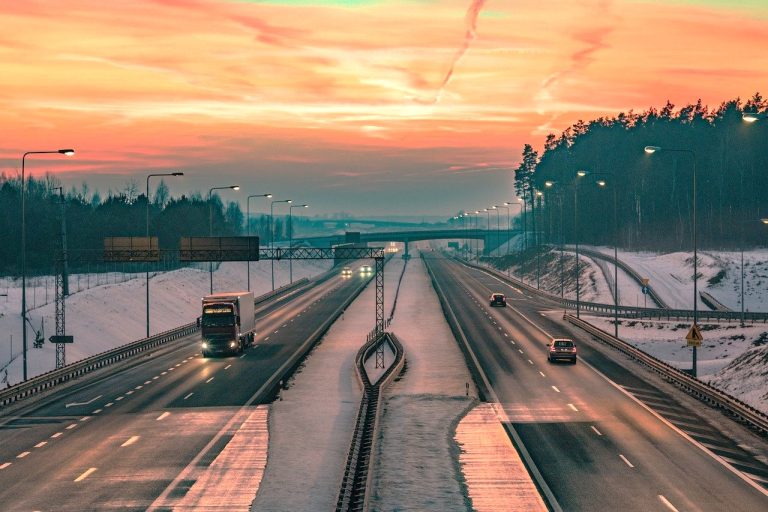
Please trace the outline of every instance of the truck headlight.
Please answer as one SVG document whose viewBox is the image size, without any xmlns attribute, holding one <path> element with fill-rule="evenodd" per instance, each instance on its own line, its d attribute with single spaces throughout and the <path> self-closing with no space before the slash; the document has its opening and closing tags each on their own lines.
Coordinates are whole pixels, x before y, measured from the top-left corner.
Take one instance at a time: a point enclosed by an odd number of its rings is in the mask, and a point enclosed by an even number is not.
<svg viewBox="0 0 768 512">
<path fill-rule="evenodd" d="M 231 343 L 230 341 L 230 348 L 235 348 L 236 346 L 236 342 L 232 341 Z"/>
<path fill-rule="evenodd" d="M 206 342 L 202 342 L 202 349 L 207 349 L 208 347 L 208 343 Z"/>
</svg>

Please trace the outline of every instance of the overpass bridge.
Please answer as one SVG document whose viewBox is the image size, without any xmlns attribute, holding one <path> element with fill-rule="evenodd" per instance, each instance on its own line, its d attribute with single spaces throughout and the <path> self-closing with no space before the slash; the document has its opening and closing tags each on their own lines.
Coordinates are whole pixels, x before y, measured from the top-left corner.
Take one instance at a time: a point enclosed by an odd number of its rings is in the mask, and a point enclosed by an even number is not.
<svg viewBox="0 0 768 512">
<path fill-rule="evenodd" d="M 483 254 L 487 254 L 522 232 L 517 229 L 508 230 L 466 229 L 413 229 L 415 230 L 393 231 L 356 232 L 347 232 L 343 234 L 318 237 L 293 238 L 294 244 L 298 243 L 316 247 L 325 247 L 342 244 L 365 244 L 373 242 L 400 242 L 405 244 L 405 255 L 409 255 L 409 243 L 414 241 L 433 240 L 483 240 Z"/>
</svg>

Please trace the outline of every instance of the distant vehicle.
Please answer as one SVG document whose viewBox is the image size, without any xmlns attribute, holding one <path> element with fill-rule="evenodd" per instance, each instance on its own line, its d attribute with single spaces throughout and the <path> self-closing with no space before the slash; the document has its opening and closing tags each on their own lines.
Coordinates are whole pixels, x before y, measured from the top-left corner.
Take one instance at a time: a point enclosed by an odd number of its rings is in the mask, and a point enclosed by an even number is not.
<svg viewBox="0 0 768 512">
<path fill-rule="evenodd" d="M 218 353 L 237 354 L 243 352 L 245 348 L 252 345 L 255 337 L 255 315 L 254 294 L 250 292 L 228 292 L 204 296 L 202 300 L 202 315 L 200 319 L 200 323 L 202 334 L 202 355 L 206 357 Z"/>
<path fill-rule="evenodd" d="M 352 275 L 352 269 L 348 266 L 346 266 L 342 268 L 341 275 L 344 277 L 348 277 Z"/>
<path fill-rule="evenodd" d="M 506 299 L 504 294 L 500 293 L 492 293 L 490 297 L 489 302 L 491 307 L 506 307 Z"/>
<path fill-rule="evenodd" d="M 372 267 L 369 265 L 363 265 L 362 267 L 361 265 L 360 272 L 362 274 L 371 273 L 372 271 Z"/>
<path fill-rule="evenodd" d="M 548 362 L 554 362 L 557 360 L 564 360 L 569 361 L 573 364 L 576 364 L 577 358 L 577 350 L 575 342 L 573 340 L 565 338 L 557 338 L 552 340 L 552 342 L 548 344 L 549 348 L 548 357 Z"/>
</svg>

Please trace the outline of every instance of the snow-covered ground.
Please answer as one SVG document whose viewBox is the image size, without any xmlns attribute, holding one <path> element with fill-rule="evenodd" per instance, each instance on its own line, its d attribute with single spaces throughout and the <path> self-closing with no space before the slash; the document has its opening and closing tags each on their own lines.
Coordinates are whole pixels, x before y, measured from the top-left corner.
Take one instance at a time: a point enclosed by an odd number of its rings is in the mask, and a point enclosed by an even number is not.
<svg viewBox="0 0 768 512">
<path fill-rule="evenodd" d="M 145 278 L 133 279 L 121 282 L 117 275 L 108 280 L 105 276 L 95 274 L 86 278 L 90 281 L 107 283 L 76 292 L 76 286 L 66 300 L 66 334 L 74 336 L 74 343 L 66 347 L 66 361 L 70 363 L 144 337 L 146 332 Z M 150 332 L 154 334 L 191 322 L 200 314 L 200 298 L 209 293 L 209 274 L 207 270 L 185 268 L 160 274 L 150 278 Z M 8 296 L 0 298 L 0 380 L 7 380 L 10 385 L 23 379 L 21 307 L 21 290 L 9 281 L 1 284 Z M 31 293 L 28 288 L 29 320 L 28 329 L 28 374 L 30 378 L 55 368 L 55 346 L 47 342 L 48 337 L 55 333 L 53 302 L 31 309 Z M 223 263 L 214 273 L 214 291 L 247 289 L 246 263 Z M 251 262 L 251 288 L 257 296 L 272 290 L 270 261 Z M 330 268 L 332 261 L 293 261 L 293 280 L 322 273 Z M 283 286 L 289 281 L 288 262 L 275 262 L 275 287 Z M 33 348 L 36 330 L 45 341 L 42 348 Z"/>
</svg>

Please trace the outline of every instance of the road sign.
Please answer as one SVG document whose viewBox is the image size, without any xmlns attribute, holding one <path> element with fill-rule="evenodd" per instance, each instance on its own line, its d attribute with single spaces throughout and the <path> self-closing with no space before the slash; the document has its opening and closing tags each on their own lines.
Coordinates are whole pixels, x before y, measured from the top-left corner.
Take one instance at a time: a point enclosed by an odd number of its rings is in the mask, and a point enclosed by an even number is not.
<svg viewBox="0 0 768 512">
<path fill-rule="evenodd" d="M 66 336 L 58 335 L 54 335 L 49 337 L 49 341 L 52 343 L 73 343 L 73 336 L 71 335 L 64 335 Z"/>
<path fill-rule="evenodd" d="M 643 278 L 642 277 L 641 282 L 644 287 L 647 287 L 649 283 L 649 278 Z"/>
<path fill-rule="evenodd" d="M 687 346 L 694 346 L 696 347 L 701 346 L 702 340 L 703 342 L 703 337 L 699 328 L 697 324 L 693 324 L 690 329 L 686 336 Z"/>
<path fill-rule="evenodd" d="M 645 296 L 646 295 L 649 293 L 649 290 L 647 286 L 643 286 L 642 288 L 642 292 Z"/>
<path fill-rule="evenodd" d="M 121 262 L 155 262 L 160 260 L 160 254 L 157 237 L 106 237 L 104 240 L 104 261 Z"/>
<path fill-rule="evenodd" d="M 181 237 L 180 242 L 180 261 L 200 261 L 204 262 L 211 261 L 259 261 L 259 236 L 241 236 L 239 237 Z"/>
</svg>

